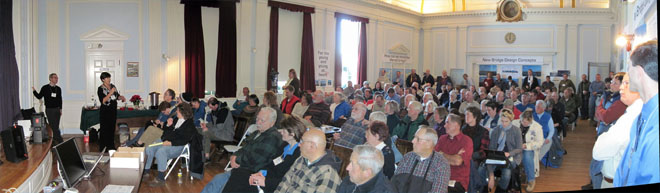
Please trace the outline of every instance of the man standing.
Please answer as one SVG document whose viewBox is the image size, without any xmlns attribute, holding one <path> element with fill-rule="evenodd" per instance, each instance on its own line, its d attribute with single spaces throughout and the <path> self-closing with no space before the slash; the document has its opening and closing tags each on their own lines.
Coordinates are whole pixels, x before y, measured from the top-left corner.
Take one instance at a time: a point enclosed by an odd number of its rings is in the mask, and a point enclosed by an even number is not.
<svg viewBox="0 0 660 193">
<path fill-rule="evenodd" d="M 605 89 L 605 83 L 601 80 L 601 76 L 600 74 L 596 74 L 596 79 L 590 84 L 589 89 L 590 95 L 591 93 L 589 100 L 589 118 L 593 120 L 595 112 L 596 102 L 597 98 L 601 96 L 604 93 Z"/>
<path fill-rule="evenodd" d="M 416 74 L 416 69 L 411 69 L 411 74 L 407 76 L 405 81 L 406 85 L 406 87 L 411 87 L 413 83 L 414 82 L 418 82 L 416 83 L 421 84 L 421 80 L 419 76 L 419 75 Z"/>
<path fill-rule="evenodd" d="M 531 69 L 528 69 L 527 76 L 523 79 L 522 86 L 523 90 L 527 92 L 532 90 L 538 86 L 539 86 L 538 78 L 534 77 L 533 73 Z"/>
<path fill-rule="evenodd" d="M 579 85 L 577 92 L 578 96 L 581 100 L 580 114 L 582 119 L 584 120 L 588 119 L 589 111 L 589 107 L 588 109 L 590 95 L 589 88 L 591 83 L 590 82 L 587 78 L 586 74 L 582 74 L 581 79 L 582 77 L 582 80 Z"/>
<path fill-rule="evenodd" d="M 62 96 L 61 87 L 57 86 L 58 80 L 58 75 L 52 72 L 49 76 L 49 84 L 43 85 L 38 93 L 33 86 L 33 95 L 38 99 L 44 98 L 46 108 L 45 112 L 50 126 L 53 132 L 53 139 L 56 145 L 64 141 L 62 137 L 59 127 L 60 120 L 62 113 Z"/>
<path fill-rule="evenodd" d="M 503 80 L 502 78 L 501 80 L 501 76 L 498 72 L 498 74 L 496 74 L 496 80 L 494 81 L 494 85 L 499 87 L 500 89 L 504 91 L 508 90 L 508 86 L 507 81 Z"/>
<path fill-rule="evenodd" d="M 394 188 L 385 174 L 381 172 L 384 164 L 384 157 L 381 151 L 374 147 L 367 145 L 358 145 L 353 148 L 353 151 L 350 157 L 350 162 L 346 169 L 348 172 L 349 176 L 345 177 L 337 190 L 338 193 L 360 192 L 372 192 L 377 193 L 390 192 L 394 192 Z"/>
<path fill-rule="evenodd" d="M 430 71 L 431 70 L 427 69 L 426 70 L 423 77 L 421 85 L 426 85 L 428 82 L 430 86 L 433 87 L 434 83 L 435 85 L 435 80 L 433 76 L 430 73 Z"/>
<path fill-rule="evenodd" d="M 657 122 L 659 120 L 658 103 L 658 70 L 657 65 L 658 57 L 657 40 L 653 40 L 639 45 L 631 54 L 630 59 L 632 64 L 628 66 L 628 72 L 630 76 L 636 78 L 630 78 L 629 89 L 633 92 L 639 92 L 641 98 L 644 103 L 640 114 L 632 124 L 630 136 L 630 142 L 624 154 L 614 177 L 614 187 L 630 186 L 656 183 L 660 182 L 660 170 L 658 162 L 659 152 L 659 128 Z"/>
<path fill-rule="evenodd" d="M 397 83 L 399 86 L 403 87 L 405 82 L 404 83 L 404 79 L 401 71 L 399 70 L 400 71 L 396 71 L 396 74 L 393 80 L 392 79 L 393 83 Z"/>
<path fill-rule="evenodd" d="M 436 131 L 428 127 L 420 127 L 415 134 L 412 141 L 413 145 L 413 151 L 405 154 L 403 160 L 399 163 L 399 167 L 392 178 L 392 183 L 398 192 L 437 192 L 446 193 L 451 173 L 448 161 L 439 153 L 434 152 L 434 147 L 436 146 L 438 138 Z"/>
<path fill-rule="evenodd" d="M 342 161 L 337 157 L 330 150 L 326 150 L 326 141 L 324 132 L 320 130 L 312 128 L 305 132 L 300 143 L 300 148 L 301 156 L 293 164 L 289 170 L 282 179 L 275 192 L 335 192 L 341 182 L 338 172 Z"/>
<path fill-rule="evenodd" d="M 469 79 L 468 75 L 466 74 L 463 75 L 463 79 L 464 79 L 462 84 L 464 87 L 465 88 L 469 88 L 475 85 L 474 84 L 474 83 L 472 79 Z"/>
<path fill-rule="evenodd" d="M 491 89 L 494 85 L 494 80 L 492 78 L 492 73 L 490 72 L 488 72 L 486 78 L 483 83 L 482 82 L 484 89 L 485 87 L 487 91 L 490 91 L 490 87 Z"/>
<path fill-rule="evenodd" d="M 551 81 L 551 77 L 550 76 L 546 76 L 546 80 L 542 83 L 541 88 L 543 90 L 550 89 L 555 87 L 555 84 Z"/>
<path fill-rule="evenodd" d="M 564 93 L 564 90 L 567 88 L 573 88 L 571 89 L 575 90 L 575 86 L 571 80 L 569 79 L 568 78 L 568 74 L 563 74 L 563 80 L 560 81 L 559 86 L 559 94 Z"/>
<path fill-rule="evenodd" d="M 450 180 L 455 180 L 456 182 L 454 186 L 449 188 L 449 192 L 466 192 L 469 186 L 469 181 L 471 162 L 473 147 L 473 143 L 470 137 L 467 136 L 462 133 L 460 128 L 463 123 L 459 115 L 451 114 L 446 117 L 445 127 L 447 134 L 439 137 L 437 145 L 435 146 L 435 150 L 443 155 L 449 162 L 451 173 Z"/>
</svg>

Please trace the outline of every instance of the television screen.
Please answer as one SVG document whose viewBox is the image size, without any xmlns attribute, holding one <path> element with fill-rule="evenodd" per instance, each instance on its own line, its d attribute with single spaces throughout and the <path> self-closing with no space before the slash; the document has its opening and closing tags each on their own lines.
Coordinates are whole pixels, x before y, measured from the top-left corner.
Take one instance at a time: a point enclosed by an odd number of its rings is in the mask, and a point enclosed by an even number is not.
<svg viewBox="0 0 660 193">
<path fill-rule="evenodd" d="M 86 169 L 76 142 L 74 138 L 68 140 L 53 147 L 53 151 L 56 156 L 58 163 L 58 169 L 63 180 L 65 187 L 69 188 L 74 186 L 86 173 Z"/>
</svg>

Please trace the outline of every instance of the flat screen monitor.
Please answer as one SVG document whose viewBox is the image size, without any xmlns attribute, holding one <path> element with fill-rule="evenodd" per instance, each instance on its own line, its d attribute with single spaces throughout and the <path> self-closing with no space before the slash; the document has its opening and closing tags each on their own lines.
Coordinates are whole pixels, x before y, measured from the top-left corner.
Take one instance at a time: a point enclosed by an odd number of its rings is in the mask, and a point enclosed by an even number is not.
<svg viewBox="0 0 660 193">
<path fill-rule="evenodd" d="M 55 146 L 52 149 L 58 162 L 58 169 L 63 180 L 64 184 L 66 188 L 70 188 L 74 186 L 79 182 L 86 173 L 86 169 L 81 155 L 76 142 L 74 138 L 72 138 Z"/>
</svg>

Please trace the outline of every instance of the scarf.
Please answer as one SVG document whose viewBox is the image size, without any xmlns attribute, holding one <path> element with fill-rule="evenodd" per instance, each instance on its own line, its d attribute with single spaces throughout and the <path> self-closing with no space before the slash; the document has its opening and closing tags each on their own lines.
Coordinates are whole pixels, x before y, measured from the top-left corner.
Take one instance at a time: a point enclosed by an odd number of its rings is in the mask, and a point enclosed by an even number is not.
<svg viewBox="0 0 660 193">
<path fill-rule="evenodd" d="M 505 147 L 506 143 L 506 135 L 508 131 L 512 128 L 512 127 L 511 123 L 508 127 L 505 127 L 501 126 L 502 130 L 498 139 L 498 144 L 497 151 L 503 151 Z"/>
</svg>

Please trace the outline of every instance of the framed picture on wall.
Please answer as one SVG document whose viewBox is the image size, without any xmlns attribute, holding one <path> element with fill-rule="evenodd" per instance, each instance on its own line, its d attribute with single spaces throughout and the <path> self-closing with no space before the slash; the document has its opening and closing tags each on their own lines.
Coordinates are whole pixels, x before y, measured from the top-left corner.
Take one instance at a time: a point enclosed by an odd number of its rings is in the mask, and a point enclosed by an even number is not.
<svg viewBox="0 0 660 193">
<path fill-rule="evenodd" d="M 127 77 L 139 77 L 139 63 L 137 62 L 127 62 Z"/>
</svg>

